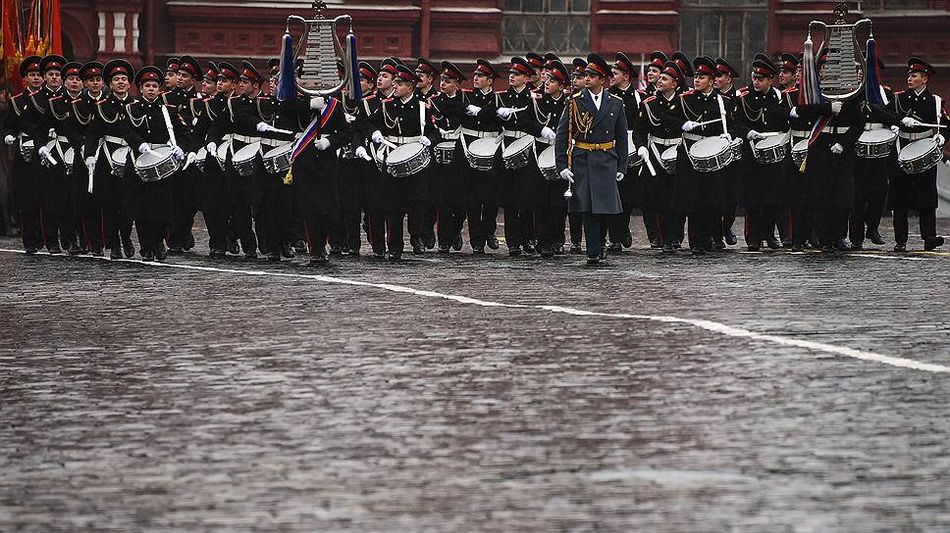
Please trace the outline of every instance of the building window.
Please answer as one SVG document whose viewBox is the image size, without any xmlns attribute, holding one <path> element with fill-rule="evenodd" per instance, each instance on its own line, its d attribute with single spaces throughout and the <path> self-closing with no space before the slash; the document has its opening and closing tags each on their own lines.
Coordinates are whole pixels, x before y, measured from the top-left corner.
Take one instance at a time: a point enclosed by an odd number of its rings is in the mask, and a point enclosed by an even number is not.
<svg viewBox="0 0 950 533">
<path fill-rule="evenodd" d="M 761 52 L 766 53 L 767 25 L 767 14 L 763 6 L 764 2 L 753 2 L 749 0 L 683 0 L 680 21 L 680 48 L 690 58 L 706 55 L 715 58 L 723 58 L 741 72 L 748 72 L 755 54 Z M 691 6 L 703 7 L 701 10 L 689 10 Z M 714 10 L 707 9 L 714 6 L 718 8 Z"/>
<path fill-rule="evenodd" d="M 927 9 L 929 6 L 929 0 L 864 0 L 861 5 L 863 11 L 871 11 L 895 9 Z"/>
<path fill-rule="evenodd" d="M 541 53 L 552 51 L 561 54 L 577 54 L 586 53 L 589 49 L 590 17 L 590 0 L 503 0 L 503 49 L 505 53 L 518 54 L 533 51 Z"/>
</svg>

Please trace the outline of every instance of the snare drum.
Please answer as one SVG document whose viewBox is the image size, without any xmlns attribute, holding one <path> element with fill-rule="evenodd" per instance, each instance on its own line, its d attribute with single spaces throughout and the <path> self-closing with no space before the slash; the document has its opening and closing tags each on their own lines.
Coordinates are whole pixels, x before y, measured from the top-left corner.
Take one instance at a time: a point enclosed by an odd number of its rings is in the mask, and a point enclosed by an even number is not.
<svg viewBox="0 0 950 533">
<path fill-rule="evenodd" d="M 245 146 L 234 153 L 232 160 L 232 165 L 237 173 L 241 176 L 251 176 L 255 171 L 257 158 L 261 148 L 260 142 L 254 142 Z"/>
<path fill-rule="evenodd" d="M 628 168 L 632 168 L 636 167 L 641 166 L 643 162 L 637 152 L 637 148 L 633 141 L 632 132 L 628 131 L 627 135 L 628 147 Z"/>
<path fill-rule="evenodd" d="M 70 147 L 63 153 L 63 157 L 65 169 L 65 173 L 70 176 L 73 172 L 73 168 L 75 160 L 75 153 L 74 148 Z"/>
<path fill-rule="evenodd" d="M 764 165 L 774 164 L 783 161 L 788 154 L 789 146 L 789 137 L 786 133 L 767 137 L 756 142 L 753 146 L 753 154 L 757 162 Z"/>
<path fill-rule="evenodd" d="M 730 144 L 730 148 L 733 154 L 733 164 L 741 160 L 743 156 L 743 140 L 740 138 L 734 138 Z"/>
<path fill-rule="evenodd" d="M 263 154 L 263 164 L 266 171 L 270 174 L 284 174 L 291 168 L 292 164 L 291 158 L 293 150 L 294 143 L 291 142 L 272 148 Z"/>
<path fill-rule="evenodd" d="M 800 168 L 807 156 L 808 148 L 808 139 L 806 138 L 795 143 L 792 149 L 792 159 L 796 168 Z"/>
<path fill-rule="evenodd" d="M 531 159 L 532 149 L 534 145 L 534 136 L 527 135 L 516 139 L 503 149 L 503 159 L 506 169 L 513 170 L 523 168 L 528 165 Z"/>
<path fill-rule="evenodd" d="M 402 178 L 417 174 L 429 166 L 431 159 L 428 148 L 417 142 L 401 145 L 389 152 L 386 158 L 386 169 L 388 173 L 397 178 Z"/>
<path fill-rule="evenodd" d="M 942 152 L 941 148 L 933 138 L 926 138 L 912 142 L 903 148 L 898 155 L 898 164 L 901 170 L 907 174 L 919 174 L 927 171 L 935 167 L 942 157 Z"/>
<path fill-rule="evenodd" d="M 112 172 L 114 176 L 123 176 L 126 163 L 131 149 L 127 146 L 122 146 L 110 154 L 110 159 L 112 162 Z"/>
<path fill-rule="evenodd" d="M 557 180 L 559 177 L 556 168 L 556 162 L 554 146 L 548 146 L 538 157 L 538 166 L 543 176 L 548 180 Z"/>
<path fill-rule="evenodd" d="M 889 129 L 880 128 L 866 131 L 861 134 L 855 146 L 855 150 L 858 157 L 869 159 L 887 158 L 890 155 L 892 146 L 896 143 L 897 135 Z"/>
<path fill-rule="evenodd" d="M 216 153 L 214 154 L 215 158 L 218 162 L 221 169 L 225 168 L 228 153 L 231 145 L 230 141 L 226 141 L 217 147 Z"/>
<path fill-rule="evenodd" d="M 172 153 L 173 149 L 168 146 L 161 146 L 150 150 L 152 151 L 141 155 L 135 160 L 134 165 L 135 171 L 143 182 L 153 182 L 162 180 L 172 175 L 179 167 L 178 163 L 173 160 Z"/>
<path fill-rule="evenodd" d="M 433 151 L 434 158 L 436 163 L 442 165 L 448 165 L 452 163 L 454 156 L 456 141 L 451 139 L 450 141 L 446 141 L 436 144 Z"/>
<path fill-rule="evenodd" d="M 496 138 L 487 137 L 477 139 L 468 144 L 468 148 L 466 155 L 468 161 L 471 168 L 481 171 L 490 171 L 493 167 L 493 162 L 495 155 L 499 149 L 499 143 Z"/>
<path fill-rule="evenodd" d="M 720 137 L 706 137 L 694 143 L 689 149 L 688 153 L 694 169 L 698 172 L 703 173 L 708 173 L 722 170 L 733 161 L 733 155 L 730 141 Z"/>
<path fill-rule="evenodd" d="M 20 154 L 23 160 L 28 163 L 33 161 L 34 155 L 36 153 L 34 141 L 32 140 L 27 140 L 19 143 L 19 148 Z"/>
<path fill-rule="evenodd" d="M 663 151 L 660 157 L 660 163 L 667 173 L 672 175 L 676 173 L 676 166 L 678 154 L 677 151 L 679 145 L 673 145 Z"/>
<path fill-rule="evenodd" d="M 195 163 L 199 169 L 203 169 L 208 153 L 206 148 L 202 147 L 196 154 Z"/>
</svg>

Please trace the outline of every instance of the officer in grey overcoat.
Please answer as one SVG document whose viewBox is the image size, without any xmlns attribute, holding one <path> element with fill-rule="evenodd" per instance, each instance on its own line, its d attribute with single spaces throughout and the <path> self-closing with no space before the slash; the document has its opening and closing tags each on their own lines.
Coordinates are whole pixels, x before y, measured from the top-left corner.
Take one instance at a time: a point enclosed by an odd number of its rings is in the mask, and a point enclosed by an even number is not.
<svg viewBox="0 0 950 533">
<path fill-rule="evenodd" d="M 627 167 L 627 126 L 622 99 L 606 91 L 604 85 L 610 72 L 607 62 L 598 54 L 590 54 L 585 72 L 587 88 L 572 95 L 560 119 L 556 134 L 556 164 L 561 178 L 571 183 L 568 211 L 582 215 L 587 248 L 588 264 L 597 264 L 604 259 L 601 226 L 609 215 L 615 215 L 622 211 L 621 199 L 616 182 L 623 180 Z"/>
</svg>

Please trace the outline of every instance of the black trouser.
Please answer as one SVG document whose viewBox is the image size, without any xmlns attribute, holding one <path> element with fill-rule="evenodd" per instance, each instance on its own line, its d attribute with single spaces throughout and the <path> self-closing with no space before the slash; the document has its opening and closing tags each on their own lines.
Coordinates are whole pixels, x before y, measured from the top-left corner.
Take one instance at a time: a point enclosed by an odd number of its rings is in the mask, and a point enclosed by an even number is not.
<svg viewBox="0 0 950 533">
<path fill-rule="evenodd" d="M 259 177 L 260 199 L 258 203 L 259 207 L 256 211 L 256 220 L 257 234 L 261 242 L 262 252 L 271 253 L 279 253 L 285 241 L 285 229 L 287 225 L 287 218 L 291 211 L 291 200 L 288 191 L 289 187 L 283 183 L 283 176 L 272 174 L 264 174 Z"/>
<path fill-rule="evenodd" d="M 380 213 L 367 211 L 364 215 L 367 231 L 367 238 L 374 254 L 384 254 L 386 250 L 386 216 Z"/>
<path fill-rule="evenodd" d="M 642 209 L 643 223 L 649 240 L 651 244 L 661 241 L 661 228 L 659 223 L 658 212 L 651 207 L 646 207 Z M 629 236 L 629 227 L 627 233 Z"/>
<path fill-rule="evenodd" d="M 489 237 L 494 235 L 497 228 L 497 221 L 498 207 L 493 205 L 476 203 L 468 207 L 467 214 L 469 224 L 470 242 L 474 248 L 484 247 Z"/>
<path fill-rule="evenodd" d="M 603 251 L 603 243 L 601 238 L 598 237 L 602 235 L 602 226 L 604 223 L 605 216 L 601 215 L 596 215 L 589 213 L 581 213 L 585 236 L 587 236 L 586 243 L 586 250 L 588 258 L 597 258 L 601 256 Z M 590 236 L 596 236 L 593 238 Z"/>
<path fill-rule="evenodd" d="M 837 241 L 844 239 L 847 234 L 849 215 L 849 210 L 845 208 L 826 208 L 813 211 L 813 223 L 817 230 L 822 247 L 832 246 Z"/>
<path fill-rule="evenodd" d="M 163 242 L 169 230 L 169 222 L 173 208 L 173 185 L 169 179 L 152 182 L 137 184 L 139 199 L 135 221 L 141 247 L 143 252 L 155 252 L 163 247 Z"/>
<path fill-rule="evenodd" d="M 745 210 L 745 237 L 747 245 L 752 246 L 759 246 L 762 241 L 774 238 L 774 229 L 776 221 L 776 211 L 774 208 L 752 207 Z"/>
<path fill-rule="evenodd" d="M 439 244 L 443 246 L 447 245 L 451 246 L 459 239 L 466 214 L 464 210 L 447 206 L 444 206 L 437 211 L 437 233 Z"/>
<path fill-rule="evenodd" d="M 715 226 L 721 222 L 721 212 L 709 210 L 704 208 L 700 208 L 688 214 L 688 232 L 690 249 L 697 250 L 709 251 L 712 237 L 715 231 Z"/>
<path fill-rule="evenodd" d="M 792 213 L 790 209 L 782 208 L 775 213 L 775 225 L 778 230 L 779 237 L 782 242 L 786 246 L 793 241 L 792 218 Z"/>
<path fill-rule="evenodd" d="M 582 217 L 580 213 L 569 213 L 568 218 L 570 229 L 570 235 L 571 245 L 578 246 L 580 245 L 585 232 L 582 220 Z"/>
<path fill-rule="evenodd" d="M 564 236 L 566 215 L 565 208 L 545 206 L 536 209 L 536 213 L 538 226 L 538 246 L 541 251 L 550 250 L 564 244 Z"/>
<path fill-rule="evenodd" d="M 625 207 L 621 213 L 607 217 L 607 232 L 610 243 L 614 244 L 628 242 L 628 239 L 633 239 L 630 230 L 630 223 L 631 215 L 629 207 Z M 655 233 L 651 233 L 648 228 L 648 235 L 651 241 L 653 240 Z"/>
<path fill-rule="evenodd" d="M 187 169 L 179 172 L 171 177 L 172 212 L 169 230 L 168 245 L 172 248 L 190 249 L 194 245 L 193 226 L 198 207 L 198 187 L 200 175 L 196 166 L 192 165 Z"/>
<path fill-rule="evenodd" d="M 230 217 L 230 228 L 236 238 L 240 240 L 242 251 L 246 254 L 257 252 L 257 237 L 253 228 L 253 220 L 252 207 L 255 195 L 254 176 L 241 176 L 233 169 L 229 161 L 227 174 L 228 184 L 228 198 Z"/>
<path fill-rule="evenodd" d="M 527 241 L 527 237 L 533 225 L 533 210 L 513 207 L 505 207 L 503 214 L 505 227 L 504 228 L 504 233 L 508 249 L 523 246 Z"/>
<path fill-rule="evenodd" d="M 856 198 L 856 205 L 850 216 L 849 229 L 850 239 L 852 243 L 862 243 L 867 232 L 877 232 L 883 213 L 885 205 L 886 193 L 882 191 L 877 191 L 871 194 L 867 194 L 864 198 Z"/>
<path fill-rule="evenodd" d="M 68 207 L 69 188 L 63 165 L 61 163 L 51 167 L 40 167 L 38 175 L 40 186 L 40 205 L 44 238 L 47 249 L 61 247 L 61 243 L 70 243 L 70 234 L 75 229 L 69 224 Z"/>
<path fill-rule="evenodd" d="M 305 212 L 303 215 L 303 220 L 305 239 L 307 243 L 310 257 L 320 257 L 326 255 L 326 248 L 327 236 L 331 228 L 334 223 L 330 216 L 313 212 Z"/>
<path fill-rule="evenodd" d="M 392 254 L 401 254 L 404 249 L 404 232 L 403 223 L 406 218 L 406 213 L 401 210 L 392 210 L 387 213 L 385 218 L 386 238 L 387 249 Z"/>
<path fill-rule="evenodd" d="M 38 249 L 44 246 L 43 228 L 40 204 L 40 186 L 36 177 L 38 173 L 38 164 L 35 160 L 31 162 L 24 161 L 18 151 L 15 156 L 12 172 L 14 195 L 19 213 L 19 218 L 21 225 L 21 237 L 25 249 Z M 39 157 L 34 152 L 34 158 Z"/>
<path fill-rule="evenodd" d="M 895 208 L 893 212 L 893 222 L 895 234 L 895 239 L 898 244 L 906 244 L 909 236 L 909 215 L 907 209 L 897 209 Z M 919 215 L 919 226 L 921 238 L 925 240 L 936 238 L 936 211 L 933 209 L 923 209 L 918 211 Z"/>
</svg>

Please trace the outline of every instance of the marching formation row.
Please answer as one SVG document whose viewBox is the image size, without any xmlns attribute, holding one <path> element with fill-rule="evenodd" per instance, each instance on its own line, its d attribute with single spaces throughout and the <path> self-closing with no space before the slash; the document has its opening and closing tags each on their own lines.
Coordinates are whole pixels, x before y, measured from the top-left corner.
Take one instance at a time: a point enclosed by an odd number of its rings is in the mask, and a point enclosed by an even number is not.
<svg viewBox="0 0 950 533">
<path fill-rule="evenodd" d="M 207 223 L 212 257 L 241 253 L 276 261 L 307 251 L 313 264 L 326 262 L 328 253 L 359 254 L 364 232 L 375 257 L 402 258 L 405 226 L 415 255 L 437 247 L 443 253 L 462 250 L 464 222 L 474 254 L 498 248 L 496 220 L 501 209 L 508 254 L 565 254 L 567 224 L 572 252 L 580 252 L 583 234 L 589 263 L 602 262 L 607 251 L 631 247 L 631 212 L 639 209 L 652 247 L 675 251 L 688 239 L 689 249 L 698 254 L 738 244 L 733 228 L 738 208 L 745 212 L 745 242 L 749 249 L 816 246 L 825 251 L 862 248 L 864 240 L 885 244 L 877 226 L 886 208 L 893 210 L 896 250 L 907 249 L 909 210 L 917 210 L 925 250 L 944 244 L 936 232 L 936 166 L 941 159 L 948 119 L 940 98 L 926 88 L 934 69 L 919 57 L 908 60 L 907 90 L 880 89 L 881 97 L 807 104 L 799 97 L 800 55 L 783 54 L 777 63 L 760 53 L 748 74 L 737 71 L 726 60 L 653 52 L 639 89 L 636 66 L 621 52 L 609 63 L 596 53 L 565 65 L 554 53 L 512 58 L 507 67 L 508 89 L 495 91 L 498 67 L 481 59 L 470 73 L 445 60 L 439 66 L 422 57 L 413 66 L 391 57 L 377 67 L 359 62 L 360 96 L 299 97 L 280 102 L 274 95 L 281 65 L 274 59 L 264 74 L 251 63 L 210 62 L 203 68 L 192 56 L 170 60 L 165 71 L 150 65 L 137 70 L 125 60 L 80 65 L 55 56 L 25 58 L 20 67 L 27 88 L 13 99 L 2 137 L 15 148 L 14 183 L 26 252 L 105 254 L 133 258 L 132 229 L 136 229 L 143 259 L 160 260 L 195 247 L 193 224 L 199 209 Z M 749 76 L 751 85 L 739 88 L 736 81 Z"/>
</svg>

